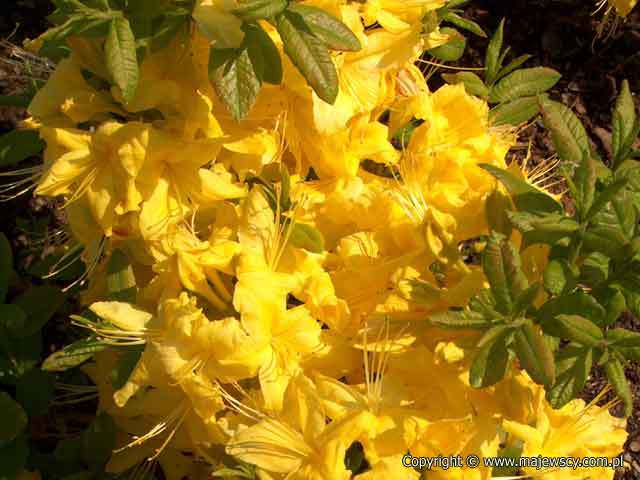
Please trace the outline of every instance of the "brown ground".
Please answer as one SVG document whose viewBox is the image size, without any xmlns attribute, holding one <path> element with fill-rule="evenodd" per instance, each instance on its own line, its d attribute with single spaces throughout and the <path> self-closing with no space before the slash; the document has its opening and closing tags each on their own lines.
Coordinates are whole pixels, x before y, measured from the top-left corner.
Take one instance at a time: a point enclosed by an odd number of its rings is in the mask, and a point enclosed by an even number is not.
<svg viewBox="0 0 640 480">
<path fill-rule="evenodd" d="M 527 66 L 543 65 L 554 68 L 564 75 L 551 93 L 554 98 L 572 106 L 583 122 L 603 158 L 607 158 L 609 150 L 611 110 L 622 79 L 627 78 L 633 91 L 640 93 L 640 7 L 617 31 L 609 41 L 593 43 L 596 24 L 601 16 L 590 16 L 593 2 L 586 0 L 473 0 L 465 15 L 477 21 L 487 32 L 494 31 L 502 17 L 506 17 L 505 43 L 511 46 L 513 55 L 528 53 L 533 55 Z M 48 0 L 16 0 L 14 5 L 4 9 L 0 22 L 0 39 L 6 38 L 15 31 L 12 41 L 18 43 L 43 31 L 46 25 L 44 16 L 52 11 Z M 13 244 L 24 249 L 25 237 L 16 227 L 16 219 L 21 216 L 31 222 L 51 218 L 52 214 L 47 205 L 26 196 L 0 207 L 0 229 L 12 237 Z M 629 439 L 624 453 L 628 466 L 616 476 L 620 480 L 640 480 L 640 364 L 627 367 L 627 377 L 632 381 L 635 397 L 634 415 L 628 421 Z M 539 123 L 533 123 L 523 134 L 523 138 L 533 138 L 533 160 L 539 161 L 552 155 L 553 151 L 549 137 Z M 481 66 L 487 40 L 469 35 L 469 49 L 458 65 L 472 67 Z M 16 86 L 15 74 L 10 66 L 0 64 L 0 95 L 11 93 Z M 0 108 L 0 134 L 11 129 L 22 112 L 15 109 Z M 583 396 L 588 401 L 607 383 L 601 372 L 594 370 Z M 627 315 L 621 322 L 624 327 L 640 330 L 640 321 Z M 20 257 L 27 262 L 32 259 L 26 251 Z M 437 85 L 438 79 L 434 78 L 433 86 Z"/>
</svg>

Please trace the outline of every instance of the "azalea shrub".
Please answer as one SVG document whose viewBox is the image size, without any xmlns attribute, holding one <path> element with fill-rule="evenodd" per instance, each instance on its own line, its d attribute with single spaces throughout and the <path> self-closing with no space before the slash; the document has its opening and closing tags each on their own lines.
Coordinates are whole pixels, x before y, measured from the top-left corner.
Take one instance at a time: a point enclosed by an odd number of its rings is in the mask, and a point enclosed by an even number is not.
<svg viewBox="0 0 640 480">
<path fill-rule="evenodd" d="M 619 327 L 621 316 L 640 316 L 640 169 L 637 141 L 640 124 L 628 82 L 622 82 L 613 110 L 611 156 L 601 159 L 576 115 L 549 93 L 561 75 L 548 67 L 524 67 L 529 55 L 511 56 L 504 44 L 504 21 L 491 35 L 482 72 L 446 71 L 441 88 L 429 89 L 424 72 L 462 57 L 466 34 L 487 36 L 481 27 L 462 16 L 465 0 L 328 2 L 322 1 L 54 0 L 53 27 L 24 47 L 52 69 L 49 76 L 13 102 L 28 104 L 29 118 L 3 141 L 2 166 L 14 165 L 44 148 L 41 163 L 3 173 L 2 194 L 9 198 L 28 192 L 57 200 L 64 217 L 45 276 L 65 283 L 64 292 L 79 302 L 68 322 L 69 344 L 0 381 L 17 385 L 15 394 L 1 394 L 0 460 L 4 477 L 151 478 L 370 479 L 613 478 L 615 469 L 601 465 L 571 469 L 503 468 L 479 466 L 407 468 L 404 457 L 618 457 L 626 440 L 625 421 L 634 404 L 624 365 L 640 360 L 640 333 Z M 56 289 L 8 297 L 12 266 L 9 244 L 0 236 L 0 302 L 4 354 L 9 369 L 17 343 L 37 335 L 64 297 Z M 28 431 L 53 397 L 57 405 L 98 402 L 94 418 L 60 442 L 53 453 L 29 451 Z M 550 132 L 557 154 L 548 160 L 511 158 L 521 125 L 537 120 Z M 579 398 L 593 367 L 603 368 L 609 385 L 588 403 Z M 625 16 L 634 2 L 603 2 L 601 8 Z M 624 418 L 609 413 L 619 403 Z M 34 407 L 34 392 L 46 391 Z"/>
</svg>

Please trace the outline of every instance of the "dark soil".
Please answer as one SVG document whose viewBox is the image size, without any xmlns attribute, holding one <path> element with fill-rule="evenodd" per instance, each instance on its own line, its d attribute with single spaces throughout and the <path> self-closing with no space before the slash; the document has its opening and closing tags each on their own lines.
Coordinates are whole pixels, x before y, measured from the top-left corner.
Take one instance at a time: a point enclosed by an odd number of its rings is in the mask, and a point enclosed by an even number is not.
<svg viewBox="0 0 640 480">
<path fill-rule="evenodd" d="M 511 58 L 526 53 L 534 55 L 525 66 L 546 66 L 556 69 L 564 76 L 551 92 L 552 97 L 572 107 L 584 124 L 601 156 L 606 160 L 610 154 L 610 136 L 611 111 L 621 80 L 629 79 L 633 91 L 640 92 L 640 7 L 628 19 L 608 41 L 594 40 L 597 25 L 603 15 L 591 15 L 595 1 L 583 0 L 473 0 L 465 15 L 480 24 L 486 32 L 494 32 L 501 18 L 506 18 L 505 31 L 505 43 L 511 47 Z M 9 0 L 13 5 L 4 7 L 0 22 L 0 39 L 11 38 L 12 43 L 19 44 L 25 39 L 37 36 L 47 27 L 45 18 L 52 10 L 49 0 Z M 617 480 L 640 480 L 640 364 L 629 365 L 626 372 L 634 392 L 634 414 L 628 420 L 629 439 L 625 451 L 626 466 L 624 470 L 617 473 Z M 0 208 L 0 229 L 10 237 L 14 246 L 25 248 L 25 237 L 16 226 L 16 218 L 27 218 L 33 221 L 53 215 L 46 203 L 24 196 Z M 535 122 L 522 132 L 522 139 L 532 139 L 533 163 L 552 156 L 553 150 L 549 137 L 541 125 Z M 468 51 L 458 65 L 468 67 L 482 66 L 487 39 L 468 35 Z M 607 383 L 601 371 L 594 370 L 582 396 L 589 402 Z M 0 133 L 10 130 L 23 114 L 21 110 L 0 108 Z M 0 95 L 12 93 L 17 84 L 11 80 L 11 68 L 0 63 Z M 623 327 L 640 331 L 640 321 L 626 315 L 620 322 Z M 622 414 L 617 406 L 613 414 Z M 28 255 L 22 254 L 22 258 L 29 261 Z M 516 156 L 522 157 L 523 148 Z M 640 95 L 635 100 L 640 104 Z"/>
</svg>

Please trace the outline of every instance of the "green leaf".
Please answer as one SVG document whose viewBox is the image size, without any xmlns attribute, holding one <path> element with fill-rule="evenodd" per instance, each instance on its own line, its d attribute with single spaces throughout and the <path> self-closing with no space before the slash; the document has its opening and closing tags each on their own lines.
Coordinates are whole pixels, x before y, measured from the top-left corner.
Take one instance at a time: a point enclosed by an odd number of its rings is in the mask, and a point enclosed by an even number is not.
<svg viewBox="0 0 640 480">
<path fill-rule="evenodd" d="M 285 11 L 276 17 L 276 26 L 282 40 L 285 52 L 318 96 L 327 103 L 333 104 L 337 98 L 339 86 L 337 73 L 331 57 L 324 42 L 317 37 L 306 23 L 301 15 L 294 12 Z"/>
<path fill-rule="evenodd" d="M 288 11 L 296 13 L 301 16 L 311 32 L 332 50 L 349 51 L 360 51 L 362 47 L 359 40 L 356 36 L 343 22 L 319 8 L 311 6 L 295 3 L 288 6 Z"/>
<path fill-rule="evenodd" d="M 589 285 L 594 286 L 608 278 L 609 266 L 610 258 L 599 252 L 594 252 L 585 257 L 581 266 L 580 278 L 581 282 L 587 283 Z"/>
<path fill-rule="evenodd" d="M 570 184 L 570 186 L 580 218 L 586 221 L 587 215 L 593 204 L 595 197 L 597 174 L 595 160 L 591 154 L 585 153 L 582 160 L 575 170 L 573 180 Z"/>
<path fill-rule="evenodd" d="M 554 334 L 556 331 L 558 337 L 563 338 L 587 347 L 596 347 L 600 346 L 604 337 L 602 330 L 593 322 L 579 315 L 567 315 L 563 314 L 555 317 L 555 322 L 553 322 L 553 328 L 549 330 L 544 327 L 548 324 L 544 324 L 543 327 L 547 333 Z"/>
<path fill-rule="evenodd" d="M 490 328 L 479 341 L 477 350 L 470 369 L 469 376 L 470 385 L 474 388 L 484 388 L 493 385 L 499 381 L 504 377 L 509 361 L 509 353 L 506 345 L 506 341 L 511 330 L 508 326 L 503 325 Z"/>
<path fill-rule="evenodd" d="M 570 401 L 577 397 L 582 390 L 590 373 L 593 361 L 593 354 L 591 349 L 569 346 L 559 353 L 556 365 L 556 371 L 557 375 L 555 383 L 551 388 L 547 390 L 546 397 L 554 409 L 559 409 Z"/>
<path fill-rule="evenodd" d="M 33 369 L 21 377 L 16 386 L 16 398 L 21 404 L 29 416 L 37 416 L 45 414 L 48 410 L 50 402 L 54 394 L 54 380 L 52 375 L 39 369 Z"/>
<path fill-rule="evenodd" d="M 503 78 L 495 85 L 491 88 L 489 100 L 493 103 L 499 103 L 512 101 L 520 98 L 538 95 L 550 89 L 560 80 L 561 74 L 552 69 L 541 67 L 522 69 L 513 72 Z"/>
<path fill-rule="evenodd" d="M 483 38 L 487 37 L 486 33 L 483 30 L 477 23 L 473 21 L 460 16 L 456 12 L 448 11 L 442 16 L 442 20 L 452 23 L 458 27 L 468 31 L 477 35 Z"/>
<path fill-rule="evenodd" d="M 9 286 L 9 280 L 12 272 L 13 260 L 11 246 L 5 234 L 0 231 L 0 304 L 5 301 Z"/>
<path fill-rule="evenodd" d="M 632 413 L 633 407 L 633 399 L 630 387 L 625 375 L 624 368 L 621 362 L 615 358 L 611 358 L 605 365 L 605 371 L 608 379 L 614 390 L 618 396 L 623 402 L 625 407 L 625 416 L 629 417 Z"/>
<path fill-rule="evenodd" d="M 597 196 L 587 213 L 585 219 L 590 220 L 602 210 L 609 202 L 613 200 L 616 195 L 628 184 L 628 178 L 623 178 L 618 180 L 617 180 L 610 184 L 601 192 Z"/>
<path fill-rule="evenodd" d="M 555 380 L 555 369 L 553 353 L 549 348 L 544 340 L 541 332 L 528 320 L 524 325 L 517 329 L 514 336 L 514 347 L 519 360 L 522 366 L 530 376 L 533 381 L 541 385 L 551 386 Z"/>
<path fill-rule="evenodd" d="M 439 327 L 457 329 L 485 329 L 491 326 L 491 321 L 481 314 L 470 310 L 450 310 L 448 311 L 435 313 L 429 316 L 428 320 L 431 324 Z"/>
<path fill-rule="evenodd" d="M 523 291 L 516 299 L 513 311 L 513 315 L 518 315 L 523 314 L 533 306 L 533 303 L 538 295 L 541 287 L 540 283 L 536 282 Z"/>
<path fill-rule="evenodd" d="M 0 392 L 0 444 L 10 442 L 17 438 L 25 429 L 28 421 L 27 416 L 22 406 L 15 401 L 12 397 L 5 392 Z"/>
<path fill-rule="evenodd" d="M 577 281 L 576 275 L 568 261 L 561 258 L 550 261 L 545 269 L 543 276 L 544 281 L 544 285 L 548 292 L 554 295 L 560 295 L 565 291 L 569 291 L 576 287 Z"/>
<path fill-rule="evenodd" d="M 125 103 L 130 102 L 134 97 L 138 88 L 139 72 L 136 50 L 136 43 L 135 38 L 128 20 L 123 17 L 112 19 L 105 45 L 106 65 L 114 83 L 120 88 Z"/>
<path fill-rule="evenodd" d="M 595 295 L 599 303 L 605 308 L 606 316 L 603 322 L 598 325 L 602 327 L 606 327 L 611 325 L 616 322 L 621 315 L 627 310 L 627 305 L 625 296 L 618 289 L 610 288 L 605 288 L 607 289 L 593 291 L 592 294 Z"/>
<path fill-rule="evenodd" d="M 439 31 L 444 34 L 451 36 L 447 43 L 428 50 L 429 54 L 438 59 L 444 61 L 457 61 L 463 56 L 466 46 L 466 39 L 456 29 L 445 27 Z"/>
<path fill-rule="evenodd" d="M 102 411 L 94 420 L 87 430 L 83 432 L 81 437 L 82 447 L 82 456 L 85 462 L 90 466 L 94 468 L 100 468 L 108 461 L 111 456 L 115 446 L 116 436 L 116 427 L 112 418 L 107 414 Z"/>
<path fill-rule="evenodd" d="M 454 74 L 442 74 L 443 79 L 449 84 L 463 84 L 467 93 L 486 99 L 489 93 L 488 89 L 484 84 L 481 78 L 473 72 L 459 72 Z"/>
<path fill-rule="evenodd" d="M 502 65 L 499 62 L 501 55 L 503 40 L 503 33 L 505 20 L 503 19 L 500 23 L 499 27 L 493 35 L 487 48 L 485 59 L 485 81 L 487 85 L 493 85 L 496 79 L 498 73 Z"/>
<path fill-rule="evenodd" d="M 288 241 L 295 247 L 302 248 L 314 253 L 320 253 L 324 251 L 324 238 L 321 232 L 312 226 L 310 225 L 296 222 L 293 227 Z"/>
<path fill-rule="evenodd" d="M 533 213 L 546 213 L 563 212 L 563 208 L 561 204 L 549 196 L 541 192 L 523 180 L 517 177 L 508 171 L 488 164 L 479 164 L 479 167 L 487 171 L 499 180 L 507 189 L 511 195 L 515 205 L 519 211 Z"/>
<path fill-rule="evenodd" d="M 65 371 L 81 364 L 92 357 L 95 353 L 106 349 L 107 345 L 92 338 L 77 341 L 53 353 L 46 358 L 42 366 L 42 370 L 56 372 Z"/>
<path fill-rule="evenodd" d="M 0 106 L 9 106 L 16 107 L 27 108 L 31 102 L 31 97 L 26 95 L 0 95 Z"/>
<path fill-rule="evenodd" d="M 44 148 L 44 143 L 40 138 L 38 132 L 31 130 L 14 130 L 0 137 L 0 167 L 7 167 L 18 163 L 30 157 L 38 155 Z"/>
<path fill-rule="evenodd" d="M 136 281 L 132 266 L 127 256 L 120 250 L 115 249 L 112 253 L 106 268 L 106 285 L 109 300 L 130 303 L 135 303 L 136 299 Z"/>
<path fill-rule="evenodd" d="M 257 60 L 251 58 L 245 43 L 240 49 L 211 49 L 209 65 L 209 75 L 219 98 L 225 105 L 237 122 L 246 117 L 255 103 L 261 88 L 261 81 L 256 69 Z"/>
<path fill-rule="evenodd" d="M 508 102 L 499 104 L 490 110 L 489 117 L 492 125 L 498 126 L 501 125 L 509 125 L 518 126 L 528 121 L 539 113 L 539 106 L 537 97 L 524 97 Z"/>
<path fill-rule="evenodd" d="M 129 379 L 133 371 L 137 365 L 142 354 L 143 348 L 138 348 L 130 350 L 125 350 L 118 359 L 117 365 L 111 374 L 111 382 L 114 389 L 118 390 L 124 386 Z"/>
<path fill-rule="evenodd" d="M 592 218 L 584 236 L 584 248 L 588 251 L 598 251 L 610 257 L 615 257 L 622 253 L 622 249 L 632 240 L 635 231 L 637 212 L 631 197 L 632 193 L 624 189 L 616 194 L 607 205 L 603 208 Z"/>
<path fill-rule="evenodd" d="M 10 480 L 17 479 L 24 469 L 29 455 L 29 446 L 25 436 L 23 435 L 5 445 L 0 446 L 0 477 L 4 480 Z"/>
<path fill-rule="evenodd" d="M 510 197 L 497 188 L 486 198 L 486 205 L 485 209 L 487 220 L 490 230 L 496 231 L 508 237 L 511 235 L 512 230 L 512 226 L 507 214 L 508 211 L 512 209 L 512 203 Z"/>
<path fill-rule="evenodd" d="M 522 65 L 532 57 L 532 55 L 524 54 L 514 59 L 507 65 L 503 68 L 501 68 L 496 78 L 498 80 L 503 77 L 518 69 Z"/>
<path fill-rule="evenodd" d="M 520 256 L 515 248 L 505 236 L 496 232 L 492 232 L 484 252 L 482 262 L 484 272 L 490 285 L 491 291 L 496 302 L 496 307 L 502 314 L 509 314 L 513 311 L 517 297 L 528 287 L 528 281 L 521 268 Z"/>
<path fill-rule="evenodd" d="M 613 113 L 612 124 L 612 149 L 614 166 L 617 166 L 629 156 L 632 147 L 635 140 L 638 135 L 638 129 L 640 125 L 637 118 L 635 106 L 629 86 L 629 82 L 625 79 L 622 83 L 620 93 L 617 99 Z"/>
<path fill-rule="evenodd" d="M 525 212 L 508 212 L 507 215 L 512 225 L 524 234 L 524 243 L 523 247 L 537 243 L 544 243 L 552 245 L 561 239 L 569 236 L 580 228 L 580 225 L 572 219 L 561 214 L 554 213 L 538 215 Z"/>
<path fill-rule="evenodd" d="M 624 348 L 636 348 L 640 347 L 640 333 L 620 328 L 616 328 L 608 331 L 607 334 L 607 339 L 612 342 L 612 346 Z"/>
<path fill-rule="evenodd" d="M 574 168 L 581 164 L 586 156 L 590 156 L 590 146 L 586 132 L 582 124 L 575 114 L 567 107 L 560 103 L 551 100 L 540 95 L 539 100 L 539 104 L 542 114 L 545 127 L 551 132 L 553 142 L 560 159 L 571 164 Z"/>
<path fill-rule="evenodd" d="M 550 299 L 539 309 L 537 316 L 539 322 L 545 330 L 556 336 L 562 336 L 558 331 L 554 332 L 553 327 L 556 322 L 554 320 L 557 315 L 566 315 L 579 314 L 589 319 L 597 325 L 603 325 L 606 317 L 606 311 L 598 302 L 594 297 L 582 291 L 579 290 L 573 293 Z"/>
<path fill-rule="evenodd" d="M 32 287 L 19 297 L 14 300 L 14 304 L 21 308 L 25 312 L 27 319 L 24 328 L 13 334 L 18 338 L 23 338 L 34 334 L 40 330 L 52 317 L 64 302 L 65 296 L 60 290 L 52 286 L 43 285 L 41 286 Z"/>
<path fill-rule="evenodd" d="M 232 9 L 231 12 L 238 17 L 246 22 L 251 22 L 259 20 L 268 19 L 274 17 L 283 11 L 287 7 L 288 1 L 286 0 L 237 0 L 238 7 Z"/>
<path fill-rule="evenodd" d="M 260 81 L 263 81 L 267 83 L 277 85 L 282 82 L 283 73 L 281 57 L 277 47 L 269 35 L 263 29 L 259 24 L 246 25 L 245 32 L 245 41 L 248 46 L 249 51 L 249 55 L 255 68 L 258 63 L 258 58 L 262 59 L 262 67 L 260 72 L 256 71 Z"/>
</svg>

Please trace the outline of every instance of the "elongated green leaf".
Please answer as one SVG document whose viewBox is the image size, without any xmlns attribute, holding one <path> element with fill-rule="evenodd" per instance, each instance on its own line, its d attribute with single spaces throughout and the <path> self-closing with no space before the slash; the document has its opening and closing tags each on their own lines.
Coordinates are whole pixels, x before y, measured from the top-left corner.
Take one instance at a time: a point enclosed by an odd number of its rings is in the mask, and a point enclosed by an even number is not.
<svg viewBox="0 0 640 480">
<path fill-rule="evenodd" d="M 104 350 L 108 347 L 102 342 L 92 338 L 88 338 L 73 343 L 55 352 L 45 359 L 41 369 L 48 371 L 65 371 L 81 364 L 92 357 L 97 352 Z"/>
<path fill-rule="evenodd" d="M 494 327 L 485 333 L 478 344 L 478 348 L 469 372 L 469 377 L 470 385 L 475 388 L 484 388 L 492 385 L 498 382 L 504 377 L 509 361 L 509 353 L 506 344 L 506 340 L 510 331 L 509 327 L 503 325 Z"/>
<path fill-rule="evenodd" d="M 545 126 L 551 133 L 553 142 L 560 159 L 565 161 L 576 167 L 582 163 L 584 157 L 590 155 L 590 146 L 586 132 L 582 124 L 575 114 L 567 107 L 560 103 L 551 100 L 540 95 L 539 100 L 540 109 L 542 113 Z"/>
<path fill-rule="evenodd" d="M 10 244 L 5 234 L 0 231 L 0 303 L 4 303 L 8 290 L 10 277 L 13 264 L 13 258 Z"/>
<path fill-rule="evenodd" d="M 134 303 L 136 299 L 136 281 L 132 266 L 126 255 L 120 250 L 114 250 L 107 265 L 106 279 L 108 296 L 109 300 L 125 302 L 130 303 Z"/>
<path fill-rule="evenodd" d="M 21 334 L 25 329 L 27 322 L 27 316 L 23 309 L 17 305 L 11 304 L 0 304 L 0 334 L 3 338 L 0 338 L 0 343 L 6 346 L 5 342 L 15 341 L 15 339 L 21 338 Z"/>
<path fill-rule="evenodd" d="M 248 47 L 249 55 L 259 80 L 276 85 L 281 83 L 283 75 L 282 63 L 280 53 L 272 39 L 262 28 L 259 24 L 250 24 L 245 27 L 245 41 Z M 261 72 L 256 69 L 258 62 L 262 64 Z"/>
<path fill-rule="evenodd" d="M 452 23 L 458 27 L 468 31 L 477 35 L 481 37 L 486 38 L 487 36 L 481 27 L 475 22 L 466 18 L 462 17 L 456 13 L 451 11 L 448 11 L 443 15 L 442 20 Z"/>
<path fill-rule="evenodd" d="M 490 90 L 490 101 L 494 103 L 509 102 L 520 98 L 532 96 L 545 92 L 554 86 L 559 80 L 561 76 L 558 72 L 552 69 L 540 67 L 516 70 L 503 78 Z"/>
<path fill-rule="evenodd" d="M 502 68 L 497 75 L 496 80 L 504 77 L 517 69 L 532 57 L 532 56 L 528 54 L 524 54 L 514 59 L 507 65 Z"/>
<path fill-rule="evenodd" d="M 587 347 L 596 347 L 600 345 L 604 337 L 602 330 L 593 322 L 579 315 L 558 315 L 555 320 L 553 330 L 559 334 L 558 336 Z"/>
<path fill-rule="evenodd" d="M 622 178 L 608 185 L 603 191 L 599 193 L 586 215 L 586 220 L 590 220 L 604 208 L 618 193 L 623 188 L 627 185 L 628 179 L 626 178 Z"/>
<path fill-rule="evenodd" d="M 28 130 L 14 130 L 0 138 L 0 167 L 6 167 L 17 164 L 30 157 L 37 155 L 43 150 L 44 144 L 40 139 L 39 135 L 36 131 Z"/>
<path fill-rule="evenodd" d="M 466 48 L 466 39 L 456 29 L 445 27 L 441 29 L 441 33 L 448 35 L 450 37 L 447 43 L 428 50 L 429 53 L 436 58 L 443 61 L 457 61 L 463 56 Z"/>
<path fill-rule="evenodd" d="M 532 118 L 539 113 L 539 106 L 537 97 L 524 97 L 508 102 L 499 104 L 490 110 L 490 119 L 492 124 L 497 126 L 502 125 L 510 125 L 517 126 L 529 121 Z"/>
<path fill-rule="evenodd" d="M 569 185 L 573 195 L 579 215 L 579 218 L 586 219 L 587 215 L 593 204 L 595 197 L 597 175 L 596 166 L 596 162 L 592 155 L 587 153 L 575 170 L 573 180 Z"/>
<path fill-rule="evenodd" d="M 113 388 L 117 390 L 123 387 L 129 379 L 133 371 L 137 365 L 142 354 L 143 348 L 138 348 L 124 351 L 120 356 L 116 367 L 111 374 L 111 381 Z"/>
<path fill-rule="evenodd" d="M 490 230 L 496 231 L 508 237 L 511 235 L 512 229 L 512 225 L 506 213 L 513 208 L 513 207 L 510 197 L 497 188 L 487 197 L 485 210 L 486 212 L 487 220 Z"/>
<path fill-rule="evenodd" d="M 496 302 L 496 307 L 502 314 L 509 314 L 513 311 L 517 297 L 528 287 L 528 281 L 521 268 L 521 263 L 519 255 L 516 249 L 503 235 L 496 232 L 492 232 L 483 255 L 482 263 L 484 272 L 490 284 L 491 291 Z"/>
<path fill-rule="evenodd" d="M 0 95 L 0 106 L 10 106 L 17 107 L 26 108 L 30 105 L 31 100 L 30 96 L 22 95 Z"/>
<path fill-rule="evenodd" d="M 321 253 L 324 249 L 324 238 L 319 230 L 310 225 L 301 223 L 295 223 L 290 236 L 289 240 L 293 246 L 306 249 L 307 250 L 314 253 Z"/>
<path fill-rule="evenodd" d="M 561 258 L 550 261 L 545 269 L 543 276 L 544 281 L 544 285 L 548 292 L 554 295 L 559 295 L 565 291 L 570 291 L 577 285 L 577 275 L 567 260 Z"/>
<path fill-rule="evenodd" d="M 15 401 L 12 397 L 5 392 L 0 392 L 0 443 L 5 443 L 10 442 L 20 435 L 27 425 L 27 416 L 22 406 Z"/>
<path fill-rule="evenodd" d="M 629 416 L 632 414 L 633 406 L 633 398 L 629 384 L 626 378 L 623 365 L 617 358 L 611 358 L 605 365 L 605 370 L 608 379 L 619 398 L 623 401 L 625 408 L 625 416 Z"/>
<path fill-rule="evenodd" d="M 524 315 L 529 309 L 533 307 L 533 304 L 540 291 L 541 287 L 540 283 L 537 282 L 531 285 L 518 295 L 514 304 L 513 315 Z"/>
<path fill-rule="evenodd" d="M 569 236 L 580 228 L 579 224 L 572 219 L 561 214 L 554 213 L 538 215 L 525 212 L 508 212 L 507 215 L 513 226 L 524 234 L 524 247 L 537 243 L 544 243 L 552 245 L 561 239 Z"/>
<path fill-rule="evenodd" d="M 640 347 L 640 333 L 620 328 L 616 328 L 608 331 L 607 334 L 607 339 L 613 342 L 613 346 L 624 348 L 636 348 Z"/>
<path fill-rule="evenodd" d="M 547 386 L 551 386 L 555 380 L 555 367 L 553 354 L 544 340 L 541 332 L 528 320 L 523 326 L 516 330 L 514 338 L 515 351 L 522 366 L 536 383 Z"/>
<path fill-rule="evenodd" d="M 218 96 L 230 112 L 233 118 L 238 121 L 246 117 L 255 103 L 261 88 L 261 83 L 259 75 L 249 53 L 249 49 L 245 46 L 238 49 L 211 49 L 209 65 L 209 75 Z"/>
<path fill-rule="evenodd" d="M 286 8 L 288 3 L 287 0 L 239 0 L 237 7 L 231 10 L 234 15 L 247 22 L 250 22 L 274 17 L 280 13 Z"/>
<path fill-rule="evenodd" d="M 304 5 L 295 3 L 289 6 L 288 11 L 299 14 L 313 34 L 321 40 L 331 49 L 345 51 L 359 51 L 362 47 L 359 40 L 355 35 L 343 22 L 319 8 L 308 5 Z"/>
<path fill-rule="evenodd" d="M 445 81 L 450 84 L 457 84 L 462 83 L 465 87 L 466 92 L 484 99 L 488 97 L 489 90 L 484 84 L 481 78 L 473 72 L 459 72 L 454 74 L 443 74 L 442 76 Z"/>
<path fill-rule="evenodd" d="M 557 377 L 553 386 L 547 390 L 546 398 L 554 408 L 559 409 L 570 401 L 577 397 L 584 387 L 592 366 L 593 360 L 593 355 L 592 350 L 588 348 L 568 347 L 559 354 L 556 364 L 556 369 Z"/>
<path fill-rule="evenodd" d="M 0 349 L 0 382 L 7 384 L 15 384 L 23 375 L 31 370 L 38 364 L 42 350 L 42 337 L 40 332 L 29 337 L 23 338 L 18 341 L 11 341 L 2 349 Z"/>
<path fill-rule="evenodd" d="M 111 75 L 114 82 L 120 89 L 125 103 L 127 103 L 133 99 L 138 88 L 139 70 L 136 52 L 136 43 L 135 38 L 128 20 L 122 17 L 118 17 L 111 21 L 108 35 L 105 43 L 106 65 L 108 70 Z"/>
<path fill-rule="evenodd" d="M 467 310 L 455 311 L 457 310 L 448 310 L 450 311 L 436 313 L 431 315 L 428 320 L 433 325 L 446 328 L 459 329 L 484 329 L 491 326 L 491 319 L 488 319 L 483 315 L 479 313 Z"/>
<path fill-rule="evenodd" d="M 498 73 L 501 67 L 500 58 L 502 49 L 504 25 L 505 20 L 503 18 L 498 28 L 491 38 L 490 42 L 487 49 L 485 59 L 485 81 L 487 85 L 492 85 L 495 81 Z"/>
<path fill-rule="evenodd" d="M 300 71 L 319 98 L 330 104 L 335 102 L 339 89 L 337 73 L 331 57 L 324 42 L 313 33 L 300 14 L 289 11 L 285 11 L 276 17 L 277 30 L 283 42 L 284 50 L 298 70 Z"/>
<path fill-rule="evenodd" d="M 600 304 L 605 308 L 606 314 L 604 321 L 605 322 L 597 324 L 602 327 L 607 327 L 615 323 L 618 319 L 627 309 L 626 299 L 623 293 L 617 289 L 611 288 L 607 288 L 602 290 L 600 289 L 593 291 L 592 293 L 597 299 Z"/>
<path fill-rule="evenodd" d="M 598 212 L 591 220 L 585 233 L 583 246 L 586 251 L 598 251 L 610 257 L 615 257 L 622 253 L 622 249 L 632 240 L 635 230 L 637 210 L 633 203 L 632 193 L 626 189 L 622 189 L 615 194 L 609 203 Z"/>
<path fill-rule="evenodd" d="M 544 326 L 545 331 L 549 330 L 552 335 L 561 336 L 560 332 L 553 331 L 553 325 L 556 323 L 554 319 L 559 315 L 566 315 L 579 314 L 595 323 L 597 325 L 603 325 L 606 316 L 606 312 L 603 306 L 592 296 L 582 291 L 578 291 L 548 300 L 539 310 L 537 316 L 539 323 Z"/>
<path fill-rule="evenodd" d="M 501 182 L 507 189 L 511 195 L 515 205 L 518 210 L 523 212 L 538 213 L 550 213 L 563 211 L 562 205 L 551 197 L 541 192 L 523 180 L 515 176 L 508 171 L 488 164 L 479 164 L 479 167 L 489 172 Z"/>
<path fill-rule="evenodd" d="M 618 165 L 629 156 L 632 145 L 638 135 L 639 125 L 634 103 L 629 86 L 629 82 L 625 79 L 622 83 L 620 93 L 617 99 L 613 113 L 612 126 L 612 146 L 614 166 Z"/>
</svg>

